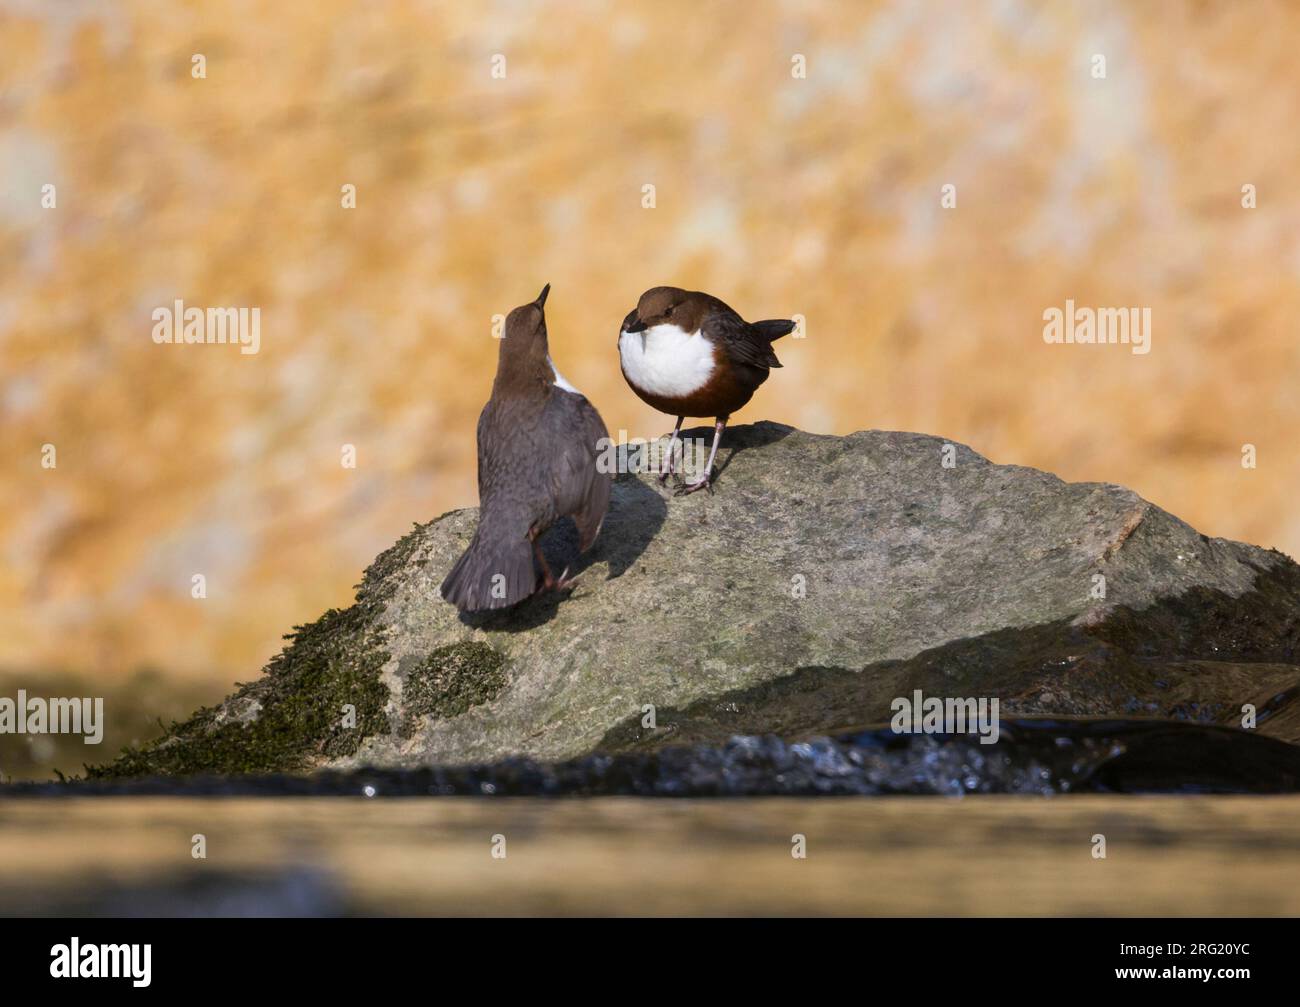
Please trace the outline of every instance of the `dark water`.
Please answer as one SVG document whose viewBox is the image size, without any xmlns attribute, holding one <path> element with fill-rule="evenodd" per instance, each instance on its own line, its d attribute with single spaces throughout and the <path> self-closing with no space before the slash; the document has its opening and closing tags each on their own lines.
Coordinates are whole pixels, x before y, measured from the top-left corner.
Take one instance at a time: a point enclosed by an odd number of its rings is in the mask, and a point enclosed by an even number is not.
<svg viewBox="0 0 1300 1007">
<path fill-rule="evenodd" d="M 634 797 L 366 799 L 361 797 L 67 797 L 0 802 L 0 916 L 49 916 L 632 915 L 1206 915 L 1300 915 L 1300 796 L 1146 796 L 1081 794 L 1066 798 L 1026 796 L 655 799 Z M 196 834 L 207 840 L 204 859 L 192 855 Z"/>
<path fill-rule="evenodd" d="M 899 735 L 885 727 L 801 740 L 783 740 L 774 736 L 736 736 L 724 745 L 683 746 L 650 753 L 626 752 L 548 764 L 518 757 L 490 765 L 392 770 L 363 769 L 298 776 L 199 777 L 11 785 L 2 791 L 9 795 L 113 795 L 616 796 L 687 797 L 1016 794 L 1132 793 L 1278 794 L 1300 792 L 1300 747 L 1247 731 L 1211 725 L 1155 720 L 1003 720 L 997 743 L 985 745 L 974 735 Z"/>
<path fill-rule="evenodd" d="M 550 765 L 517 758 L 489 766 L 331 772 L 302 776 L 224 777 L 8 785 L 0 802 L 0 915 L 191 916 L 792 914 L 797 915 L 1289 915 L 1300 911 L 1300 795 L 1300 785 L 1300 747 L 1232 728 L 1171 721 L 1003 721 L 996 745 L 971 736 L 901 735 L 879 728 L 806 739 L 738 736 L 726 743 L 594 756 Z"/>
</svg>

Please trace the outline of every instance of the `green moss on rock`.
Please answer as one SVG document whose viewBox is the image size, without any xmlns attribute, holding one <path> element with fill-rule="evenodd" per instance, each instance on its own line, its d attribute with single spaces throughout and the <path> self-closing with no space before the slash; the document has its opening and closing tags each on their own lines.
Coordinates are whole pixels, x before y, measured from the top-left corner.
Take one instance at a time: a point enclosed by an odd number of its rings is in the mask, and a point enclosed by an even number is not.
<svg viewBox="0 0 1300 1007">
<path fill-rule="evenodd" d="M 163 737 L 140 748 L 128 748 L 111 764 L 87 768 L 88 778 L 97 779 L 158 775 L 233 774 L 303 771 L 319 762 L 355 754 L 367 737 L 389 732 L 390 724 L 385 709 L 391 693 L 379 675 L 389 657 L 378 620 L 398 581 L 397 574 L 415 558 L 425 526 L 419 526 L 376 559 L 365 574 L 353 607 L 331 610 L 309 625 L 298 627 L 286 639 L 292 641 L 268 665 L 261 680 L 245 684 L 219 707 L 203 708 L 183 723 L 174 723 Z M 349 705 L 355 708 L 355 726 L 345 726 L 345 709 Z"/>
<path fill-rule="evenodd" d="M 446 719 L 457 716 L 496 697 L 507 685 L 506 659 L 494 648 L 483 642 L 464 642 L 436 648 L 425 660 L 408 672 L 403 689 L 403 703 L 407 716 L 404 727 L 408 734 L 412 731 L 418 718 L 425 716 Z"/>
</svg>

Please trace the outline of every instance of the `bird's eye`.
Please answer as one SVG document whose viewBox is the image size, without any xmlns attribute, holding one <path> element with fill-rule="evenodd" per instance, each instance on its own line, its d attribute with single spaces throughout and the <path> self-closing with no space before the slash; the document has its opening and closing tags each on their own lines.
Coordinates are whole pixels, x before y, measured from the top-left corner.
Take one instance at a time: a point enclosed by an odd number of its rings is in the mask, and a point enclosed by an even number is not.
<svg viewBox="0 0 1300 1007">
<path fill-rule="evenodd" d="M 675 308 L 675 305 L 670 305 L 665 312 L 665 316 L 671 316 Z"/>
</svg>

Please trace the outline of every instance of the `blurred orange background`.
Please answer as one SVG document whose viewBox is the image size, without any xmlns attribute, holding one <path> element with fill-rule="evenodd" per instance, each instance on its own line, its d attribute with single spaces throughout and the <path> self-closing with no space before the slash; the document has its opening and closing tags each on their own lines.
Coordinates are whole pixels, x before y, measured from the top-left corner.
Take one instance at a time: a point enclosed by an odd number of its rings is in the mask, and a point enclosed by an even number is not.
<svg viewBox="0 0 1300 1007">
<path fill-rule="evenodd" d="M 611 431 L 657 436 L 671 427 L 626 388 L 617 365 L 616 328 L 643 288 L 664 283 L 712 291 L 750 318 L 806 316 L 806 338 L 777 345 L 783 364 L 736 422 L 771 419 L 826 433 L 878 428 L 924 431 L 967 443 L 990 459 L 1127 485 L 1206 532 L 1300 553 L 1296 453 L 1300 245 L 1298 8 L 1224 3 L 357 3 L 7 2 L 0 6 L 0 666 L 31 688 L 45 675 L 74 674 L 109 683 L 153 667 L 158 694 L 184 686 L 214 696 L 253 676 L 289 628 L 349 600 L 364 565 L 412 524 L 475 502 L 474 424 L 495 370 L 492 319 L 554 284 L 547 311 L 556 365 L 599 407 Z M 179 298 L 188 305 L 261 307 L 261 351 L 154 344 L 150 312 Z M 1151 308 L 1152 351 L 1044 344 L 1042 312 L 1070 298 L 1080 305 Z M 191 598 L 192 575 L 207 577 L 207 599 Z M 1258 448 L 1258 468 L 1242 468 L 1243 444 Z M 56 446 L 57 468 L 42 468 L 42 445 Z M 1242 208 L 1245 184 L 1257 186 L 1258 208 Z M 340 464 L 345 444 L 356 445 L 356 469 Z M 56 185 L 57 206 L 41 206 L 44 185 Z M 956 186 L 956 208 L 940 206 L 946 184 Z"/>
</svg>

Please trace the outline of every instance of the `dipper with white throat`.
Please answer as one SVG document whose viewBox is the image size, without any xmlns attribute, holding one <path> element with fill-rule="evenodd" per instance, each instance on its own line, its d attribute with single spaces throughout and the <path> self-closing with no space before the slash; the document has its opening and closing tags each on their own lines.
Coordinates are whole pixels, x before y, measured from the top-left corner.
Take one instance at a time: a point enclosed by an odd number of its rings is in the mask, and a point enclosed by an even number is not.
<svg viewBox="0 0 1300 1007">
<path fill-rule="evenodd" d="M 475 537 L 441 584 L 441 596 L 464 611 L 506 608 L 532 595 L 540 587 L 564 589 L 570 585 L 566 570 L 554 579 L 537 540 L 558 519 L 571 515 L 578 529 L 580 551 L 589 548 L 599 533 L 610 499 L 611 477 L 596 468 L 602 440 L 608 441 L 607 429 L 595 408 L 556 371 L 549 354 L 544 306 L 549 290 L 549 283 L 534 302 L 515 308 L 507 318 L 491 395 L 480 416 L 477 432 L 480 511 Z"/>
<path fill-rule="evenodd" d="M 678 419 L 669 444 L 667 463 L 659 479 L 661 485 L 674 471 L 674 451 L 685 416 L 715 416 L 714 438 L 705 471 L 696 481 L 681 486 L 680 495 L 710 487 L 713 467 L 721 435 L 731 414 L 745 405 L 768 376 L 771 367 L 781 367 L 771 343 L 795 329 L 793 320 L 766 320 L 749 323 L 722 301 L 706 293 L 673 287 L 656 287 L 644 292 L 621 326 L 618 344 L 623 375 L 634 392 L 649 405 Z"/>
</svg>

